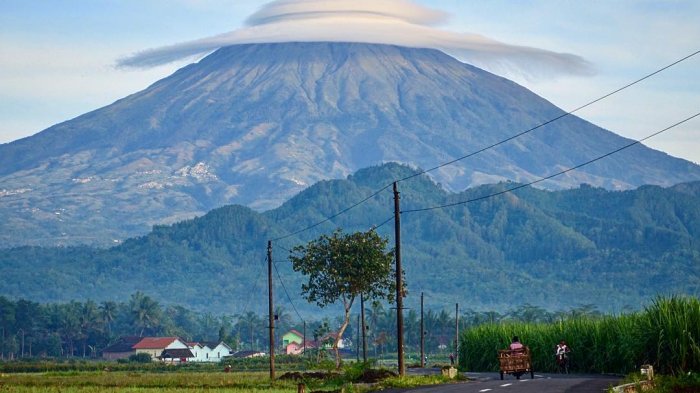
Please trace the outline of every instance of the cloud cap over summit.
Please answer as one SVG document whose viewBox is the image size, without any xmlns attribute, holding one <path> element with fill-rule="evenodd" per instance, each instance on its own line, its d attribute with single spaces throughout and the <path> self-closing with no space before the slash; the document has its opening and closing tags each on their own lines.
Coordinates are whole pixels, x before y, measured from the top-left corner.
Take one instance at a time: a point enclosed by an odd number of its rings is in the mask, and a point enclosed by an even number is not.
<svg viewBox="0 0 700 393">
<path fill-rule="evenodd" d="M 142 51 L 118 60 L 117 65 L 121 67 L 147 68 L 194 56 L 202 55 L 222 47 L 238 44 L 298 42 L 354 42 L 397 45 L 409 47 L 438 49 L 477 66 L 498 73 L 515 71 L 529 78 L 539 78 L 560 75 L 589 75 L 593 73 L 593 67 L 581 57 L 567 53 L 559 53 L 532 47 L 503 43 L 478 34 L 453 32 L 433 27 L 448 21 L 449 15 L 441 11 L 418 5 L 407 0 L 361 1 L 335 0 L 328 1 L 310 0 L 277 0 L 266 4 L 248 18 L 245 27 L 229 32 L 213 36 Z"/>
</svg>

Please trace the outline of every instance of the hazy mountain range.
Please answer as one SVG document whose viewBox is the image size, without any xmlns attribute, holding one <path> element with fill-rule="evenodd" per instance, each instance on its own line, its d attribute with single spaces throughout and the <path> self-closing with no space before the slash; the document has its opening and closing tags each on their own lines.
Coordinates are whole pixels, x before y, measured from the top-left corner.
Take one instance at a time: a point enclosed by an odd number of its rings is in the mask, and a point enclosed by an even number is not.
<svg viewBox="0 0 700 393">
<path fill-rule="evenodd" d="M 110 244 L 148 231 L 153 224 L 173 223 L 233 202 L 259 210 L 272 209 L 319 180 L 345 177 L 359 169 L 387 162 L 398 162 L 427 169 L 473 152 L 560 115 L 560 109 L 517 84 L 461 62 L 438 51 L 383 45 L 339 43 L 248 44 L 223 48 L 135 94 L 24 139 L 0 146 L 0 245 Z M 571 115 L 486 152 L 430 173 L 445 190 L 460 191 L 472 186 L 506 180 L 524 182 L 565 169 L 625 145 L 630 141 Z M 700 166 L 642 146 L 636 146 L 594 164 L 540 185 L 555 190 L 585 183 L 610 189 L 627 189 L 646 184 L 670 185 L 700 179 Z"/>
</svg>

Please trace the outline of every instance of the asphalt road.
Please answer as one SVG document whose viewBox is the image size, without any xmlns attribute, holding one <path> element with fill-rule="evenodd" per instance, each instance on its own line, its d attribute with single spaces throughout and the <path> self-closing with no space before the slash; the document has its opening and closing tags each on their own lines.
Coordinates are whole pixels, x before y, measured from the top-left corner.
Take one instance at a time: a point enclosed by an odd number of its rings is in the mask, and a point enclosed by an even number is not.
<svg viewBox="0 0 700 393">
<path fill-rule="evenodd" d="M 507 375 L 501 381 L 499 373 L 463 373 L 472 380 L 466 382 L 413 389 L 408 390 L 412 393 L 519 393 L 601 393 L 611 386 L 618 385 L 620 377 L 591 375 L 574 375 L 546 374 L 536 373 L 534 379 L 530 379 L 530 374 L 523 375 L 520 380 Z"/>
</svg>

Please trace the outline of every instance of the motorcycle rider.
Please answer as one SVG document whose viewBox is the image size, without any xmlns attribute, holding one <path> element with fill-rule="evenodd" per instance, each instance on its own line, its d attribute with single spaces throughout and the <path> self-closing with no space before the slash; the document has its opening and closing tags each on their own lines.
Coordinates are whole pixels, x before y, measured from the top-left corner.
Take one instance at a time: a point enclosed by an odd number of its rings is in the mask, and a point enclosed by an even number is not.
<svg viewBox="0 0 700 393">
<path fill-rule="evenodd" d="M 572 351 L 571 350 L 566 343 L 565 340 L 561 340 L 559 344 L 557 344 L 555 349 L 555 353 L 557 356 L 562 355 L 568 356 L 568 353 Z"/>
<path fill-rule="evenodd" d="M 568 368 L 569 366 L 568 361 L 568 357 L 571 350 L 564 340 L 561 340 L 559 344 L 556 345 L 555 352 L 555 356 L 557 360 L 557 364 L 560 372 L 568 374 Z"/>
</svg>

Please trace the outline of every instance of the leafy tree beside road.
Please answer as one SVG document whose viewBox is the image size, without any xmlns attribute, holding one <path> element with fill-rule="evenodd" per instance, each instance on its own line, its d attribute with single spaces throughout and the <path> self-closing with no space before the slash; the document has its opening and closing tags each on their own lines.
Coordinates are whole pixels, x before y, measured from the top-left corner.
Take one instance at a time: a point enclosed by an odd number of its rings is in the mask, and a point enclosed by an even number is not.
<svg viewBox="0 0 700 393">
<path fill-rule="evenodd" d="M 333 344 L 336 358 L 336 367 L 340 368 L 341 362 L 338 345 L 350 321 L 350 311 L 355 299 L 361 294 L 368 300 L 386 299 L 392 302 L 395 291 L 395 283 L 393 271 L 393 251 L 386 252 L 387 240 L 378 235 L 374 230 L 345 234 L 339 228 L 331 236 L 323 235 L 303 246 L 297 246 L 291 251 L 290 256 L 294 270 L 303 274 L 309 280 L 301 286 L 303 295 L 308 301 L 323 307 L 341 301 L 344 309 L 344 318 Z"/>
</svg>

